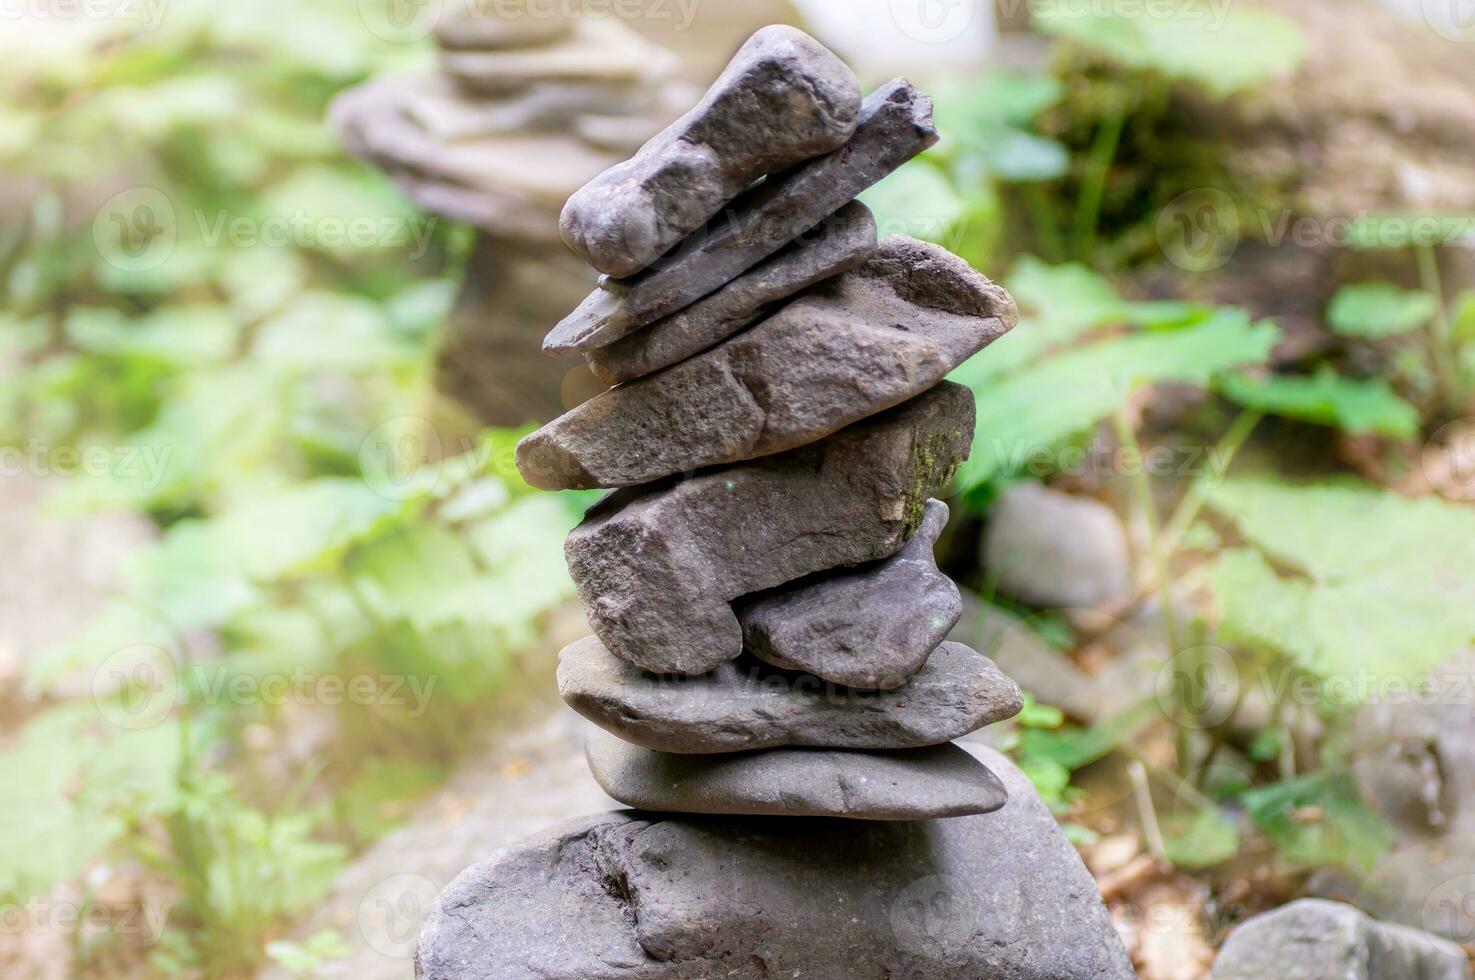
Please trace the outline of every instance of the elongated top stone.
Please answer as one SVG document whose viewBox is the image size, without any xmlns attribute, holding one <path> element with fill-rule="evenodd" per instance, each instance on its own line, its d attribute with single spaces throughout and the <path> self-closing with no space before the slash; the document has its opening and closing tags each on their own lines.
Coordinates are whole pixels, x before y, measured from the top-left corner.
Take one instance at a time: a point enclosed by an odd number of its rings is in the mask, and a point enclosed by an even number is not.
<svg viewBox="0 0 1475 980">
<path fill-rule="evenodd" d="M 729 602 L 734 599 L 827 569 L 877 560 L 895 553 L 920 524 L 926 501 L 946 484 L 969 450 L 974 429 L 973 397 L 966 388 L 946 382 L 921 397 L 803 449 L 665 484 L 630 489 L 611 494 L 593 508 L 564 543 L 570 570 L 594 630 L 611 653 L 657 673 L 703 674 L 739 656 L 743 633 Z"/>
<path fill-rule="evenodd" d="M 853 687 L 888 690 L 901 687 L 926 664 L 963 613 L 959 588 L 936 568 L 933 550 L 947 523 L 949 511 L 944 502 L 929 501 L 921 528 L 901 551 L 876 565 L 813 577 L 743 601 L 738 608 L 747 648 L 757 657 L 778 667 L 809 672 L 824 679 Z"/>
<path fill-rule="evenodd" d="M 641 274 L 623 281 L 606 278 L 583 304 L 552 330 L 544 342 L 545 353 L 583 353 L 609 344 L 706 296 L 819 224 L 865 190 L 938 140 L 931 118 L 932 100 L 901 78 L 882 87 L 865 100 L 854 136 L 837 150 L 770 177 L 735 200 L 729 208 Z"/>
<path fill-rule="evenodd" d="M 902 749 L 941 744 L 1017 714 L 1022 706 L 1020 691 L 988 659 L 961 644 L 944 643 L 931 654 L 922 670 L 900 689 L 891 692 L 861 691 L 825 682 L 810 675 L 778 671 L 746 656 L 699 677 L 653 675 L 614 656 L 593 636 L 567 647 L 560 656 L 558 680 L 561 697 L 580 714 L 628 742 L 658 751 L 683 754 L 719 753 L 789 746 L 864 749 Z"/>
<path fill-rule="evenodd" d="M 1135 975 L 1091 877 L 1024 775 L 1002 755 L 981 747 L 969 747 L 1005 783 L 1010 801 L 994 814 L 914 822 L 809 821 L 797 832 L 792 821 L 772 818 L 685 818 L 621 812 L 580 818 L 514 847 L 494 861 L 472 866 L 442 891 L 422 934 L 416 959 L 422 980 L 695 980 L 770 980 L 797 975 L 808 980 L 1129 980 Z"/>
<path fill-rule="evenodd" d="M 757 179 L 840 147 L 854 133 L 862 99 L 857 78 L 844 62 L 808 35 L 792 27 L 777 25 L 761 29 L 749 40 L 703 98 L 690 112 L 647 143 L 633 158 L 604 173 L 574 195 L 564 209 L 561 226 L 566 243 L 599 271 L 622 278 L 641 271 L 702 225 Z"/>
<path fill-rule="evenodd" d="M 777 303 L 805 289 L 862 265 L 877 249 L 877 227 L 874 217 L 865 205 L 856 200 L 780 252 L 689 307 L 609 345 L 586 353 L 585 357 L 594 373 L 609 385 L 639 378 L 697 355 L 773 312 Z"/>
<path fill-rule="evenodd" d="M 1018 317 L 1008 294 L 945 249 L 902 236 L 887 238 L 866 266 L 819 286 L 759 325 L 686 362 L 604 392 L 524 439 L 517 449 L 517 464 L 527 482 L 542 489 L 613 487 L 645 483 L 680 472 L 762 456 L 814 442 L 851 423 L 906 400 L 937 384 L 962 362 L 1007 331 Z"/>
<path fill-rule="evenodd" d="M 996 776 L 962 749 L 950 743 L 918 749 L 868 752 L 783 748 L 752 752 L 698 755 L 661 753 L 633 745 L 597 728 L 588 735 L 587 757 L 593 777 L 612 798 L 639 809 L 660 812 L 826 817 L 868 820 L 912 820 L 993 812 L 1007 803 L 1007 793 Z"/>
</svg>

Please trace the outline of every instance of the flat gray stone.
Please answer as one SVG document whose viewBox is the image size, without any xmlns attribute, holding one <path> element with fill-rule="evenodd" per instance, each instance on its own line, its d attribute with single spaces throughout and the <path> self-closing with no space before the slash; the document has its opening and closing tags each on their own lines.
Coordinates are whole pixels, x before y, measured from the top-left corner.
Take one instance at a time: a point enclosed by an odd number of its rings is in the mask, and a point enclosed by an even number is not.
<svg viewBox="0 0 1475 980">
<path fill-rule="evenodd" d="M 679 59 L 670 51 L 641 37 L 617 17 L 577 18 L 566 35 L 548 44 L 504 50 L 441 50 L 440 67 L 466 90 L 480 94 L 505 95 L 539 83 L 560 82 L 621 85 L 657 81 L 673 76 L 679 68 Z"/>
<path fill-rule="evenodd" d="M 993 508 L 984 541 L 984 562 L 1000 593 L 1037 606 L 1083 610 L 1128 597 L 1132 587 L 1130 550 L 1122 521 L 1111 508 L 1095 500 L 1056 491 L 1030 480 L 1010 486 Z"/>
<path fill-rule="evenodd" d="M 826 680 L 856 688 L 890 690 L 903 687 L 926 663 L 960 618 L 963 605 L 958 587 L 937 569 L 933 551 L 946 525 L 949 512 L 945 503 L 929 501 L 920 530 L 896 555 L 869 567 L 817 576 L 741 602 L 738 613 L 747 649 L 760 659 L 780 668 L 808 672 Z"/>
<path fill-rule="evenodd" d="M 859 267 L 877 251 L 877 225 L 867 206 L 857 201 L 846 206 L 785 249 L 701 300 L 673 315 L 584 356 L 597 376 L 611 385 L 631 380 L 683 361 L 706 350 L 773 312 L 777 303 L 809 287 Z"/>
<path fill-rule="evenodd" d="M 861 268 L 817 287 L 760 324 L 682 364 L 606 391 L 525 438 L 517 448 L 517 466 L 529 484 L 544 489 L 615 487 L 647 483 L 677 473 L 764 456 L 814 442 L 850 424 L 920 394 L 943 380 L 954 368 L 1006 332 L 1017 318 L 1009 295 L 944 248 L 897 235 L 882 242 L 875 256 Z"/>
<path fill-rule="evenodd" d="M 434 35 L 442 47 L 454 50 L 496 50 L 548 43 L 568 37 L 573 32 L 575 20 L 562 15 L 554 8 L 538 8 L 538 4 L 524 4 L 520 11 L 512 12 L 506 4 L 490 4 L 475 0 L 453 6 L 437 19 Z"/>
<path fill-rule="evenodd" d="M 1254 918 L 1236 928 L 1224 946 L 1212 972 L 1214 980 L 1390 980 L 1470 980 L 1468 955 L 1458 946 L 1414 929 L 1377 922 L 1348 905 L 1316 899 L 1304 899 Z"/>
<path fill-rule="evenodd" d="M 730 601 L 826 569 L 878 560 L 894 554 L 920 525 L 926 501 L 944 487 L 969 450 L 974 429 L 973 396 L 966 388 L 946 382 L 922 397 L 802 449 L 682 480 L 616 492 L 597 504 L 565 541 L 565 555 L 591 625 L 609 650 L 625 660 L 657 673 L 703 674 L 736 658 L 742 652 L 742 631 Z"/>
<path fill-rule="evenodd" d="M 582 353 L 601 347 L 684 308 L 732 280 L 821 223 L 869 187 L 938 141 L 931 118 L 932 100 L 901 78 L 882 87 L 864 102 L 857 131 L 842 148 L 767 179 L 738 198 L 703 229 L 697 231 L 650 268 L 631 278 L 618 280 L 607 277 L 582 305 L 554 328 L 544 340 L 545 353 Z"/>
<path fill-rule="evenodd" d="M 1008 794 L 995 775 L 961 748 L 951 743 L 909 750 L 857 751 L 804 748 L 783 748 L 724 754 L 672 754 L 641 748 L 598 728 L 590 730 L 586 752 L 594 779 L 614 799 L 639 809 L 657 812 L 790 817 L 834 817 L 863 820 L 914 820 L 994 812 L 1005 804 Z"/>
<path fill-rule="evenodd" d="M 696 106 L 645 145 L 633 158 L 605 172 L 574 195 L 563 210 L 561 226 L 566 243 L 599 271 L 622 278 L 640 272 L 705 223 L 758 179 L 838 148 L 854 134 L 861 105 L 860 83 L 843 61 L 803 31 L 776 24 L 754 34 Z"/>
<path fill-rule="evenodd" d="M 494 862 L 472 866 L 443 891 L 421 935 L 417 964 L 423 980 L 695 980 L 767 980 L 797 976 L 819 980 L 1128 980 L 1135 975 L 1090 876 L 1025 777 L 1003 756 L 981 747 L 969 747 L 1004 782 L 1009 802 L 994 814 L 912 822 L 805 821 L 801 829 L 784 819 L 671 817 L 625 812 L 583 817 L 524 842 Z"/>
<path fill-rule="evenodd" d="M 628 742 L 660 752 L 687 754 L 720 753 L 791 746 L 856 749 L 906 749 L 942 744 L 1017 714 L 1023 706 L 1018 688 L 987 659 L 961 644 L 941 644 L 906 686 L 887 692 L 841 687 L 809 675 L 778 671 L 746 656 L 698 677 L 652 675 L 614 656 L 593 636 L 567 647 L 561 654 L 557 680 L 562 698 L 584 717 Z"/>
</svg>

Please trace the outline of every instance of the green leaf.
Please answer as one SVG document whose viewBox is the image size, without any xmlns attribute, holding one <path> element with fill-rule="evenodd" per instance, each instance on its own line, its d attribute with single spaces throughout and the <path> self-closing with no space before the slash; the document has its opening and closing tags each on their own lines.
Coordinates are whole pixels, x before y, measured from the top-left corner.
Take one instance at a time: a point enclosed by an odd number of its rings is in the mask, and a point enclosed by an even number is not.
<svg viewBox="0 0 1475 980">
<path fill-rule="evenodd" d="M 1233 819 L 1219 808 L 1201 810 L 1189 815 L 1165 821 L 1163 826 L 1165 855 L 1170 862 L 1181 868 L 1199 869 L 1211 867 L 1236 856 L 1239 846 L 1239 832 Z"/>
<path fill-rule="evenodd" d="M 1404 290 L 1387 283 L 1370 283 L 1344 287 L 1334 296 L 1328 311 L 1328 318 L 1333 331 L 1344 336 L 1377 339 L 1415 330 L 1429 322 L 1438 311 L 1438 303 L 1435 297 L 1421 290 Z"/>
<path fill-rule="evenodd" d="M 862 194 L 860 199 L 874 212 L 881 237 L 902 232 L 932 242 L 943 242 L 949 230 L 969 212 L 969 206 L 957 193 L 942 173 L 925 161 L 915 161 L 894 172 Z"/>
<path fill-rule="evenodd" d="M 1394 840 L 1391 828 L 1363 803 L 1354 781 L 1345 773 L 1320 773 L 1250 791 L 1241 798 L 1254 822 L 1275 842 L 1285 860 L 1297 868 L 1339 866 L 1356 871 L 1369 872 Z"/>
<path fill-rule="evenodd" d="M 1417 409 L 1393 392 L 1385 378 L 1358 380 L 1344 378 L 1328 368 L 1313 377 L 1274 375 L 1259 379 L 1241 373 L 1221 376 L 1217 386 L 1222 393 L 1240 405 L 1266 413 L 1339 428 L 1351 434 L 1377 434 L 1399 439 L 1411 439 L 1419 433 L 1420 419 Z"/>
<path fill-rule="evenodd" d="M 1226 311 L 1201 324 L 1176 331 L 1135 335 L 1076 349 L 1008 378 L 977 385 L 977 426 L 972 455 L 961 469 L 958 486 L 967 493 L 999 474 L 1018 470 L 1034 458 L 1050 451 L 1068 437 L 1091 427 L 1120 410 L 1139 385 L 1166 381 L 1205 384 L 1218 372 L 1264 361 L 1279 338 L 1279 329 L 1269 322 L 1254 324 L 1240 311 Z M 993 348 L 989 348 L 975 360 L 987 359 Z"/>
<path fill-rule="evenodd" d="M 1459 343 L 1465 344 L 1475 342 L 1475 290 L 1466 290 L 1457 295 L 1452 306 L 1451 329 L 1453 339 Z"/>
<path fill-rule="evenodd" d="M 1127 307 L 1107 280 L 1085 266 L 1077 263 L 1051 265 L 1031 256 L 1021 258 L 1006 281 L 1006 285 L 1027 318 L 1056 343 L 1067 341 L 1123 317 Z"/>
<path fill-rule="evenodd" d="M 179 763 L 180 733 L 176 722 L 168 719 L 150 728 L 131 730 L 112 723 L 90 700 L 53 709 L 29 721 L 12 735 L 0 760 L 0 784 L 6 787 L 7 801 L 0 819 L 0 895 L 19 900 L 46 893 L 56 882 L 75 876 L 125 832 L 124 807 L 135 807 L 144 812 L 164 812 L 174 801 L 173 774 Z"/>
<path fill-rule="evenodd" d="M 1233 480 L 1208 490 L 1208 504 L 1231 520 L 1252 547 L 1225 552 L 1211 569 L 1210 580 L 1217 598 L 1221 636 L 1229 642 L 1268 647 L 1289 656 L 1304 669 L 1323 679 L 1325 697 L 1354 704 L 1392 683 L 1413 683 L 1475 639 L 1475 583 L 1467 573 L 1475 564 L 1475 513 L 1431 498 L 1412 500 L 1358 484 L 1295 487 L 1266 480 Z"/>
<path fill-rule="evenodd" d="M 1259 9 L 1191 2 L 1153 11 L 1137 5 L 1122 5 L 1119 9 L 1090 0 L 1062 0 L 1036 9 L 1033 22 L 1045 31 L 1090 47 L 1131 68 L 1155 70 L 1171 79 L 1195 83 L 1219 98 L 1292 74 L 1304 57 L 1305 42 L 1298 28 L 1288 18 Z"/>
</svg>

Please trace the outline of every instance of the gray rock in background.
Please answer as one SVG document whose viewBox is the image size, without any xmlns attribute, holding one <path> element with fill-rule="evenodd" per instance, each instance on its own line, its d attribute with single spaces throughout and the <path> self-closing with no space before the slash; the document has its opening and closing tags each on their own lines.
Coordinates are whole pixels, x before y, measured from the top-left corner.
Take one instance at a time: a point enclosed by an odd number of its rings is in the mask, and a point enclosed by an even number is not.
<svg viewBox="0 0 1475 980">
<path fill-rule="evenodd" d="M 1127 535 L 1120 519 L 1109 507 L 1090 499 L 1062 493 L 1029 480 L 1010 487 L 993 507 L 984 541 L 984 565 L 989 574 L 996 578 L 999 592 L 1034 606 L 1082 610 L 1126 598 L 1132 589 L 1132 571 Z"/>
<path fill-rule="evenodd" d="M 1249 920 L 1235 929 L 1222 949 L 1213 971 L 1214 980 L 1437 980 L 1470 980 L 1468 957 L 1458 946 L 1423 932 L 1373 920 L 1350 906 L 1307 898 Z"/>
<path fill-rule="evenodd" d="M 937 568 L 933 550 L 949 519 L 947 504 L 929 500 L 919 532 L 897 554 L 874 565 L 806 580 L 741 601 L 738 613 L 747 649 L 760 659 L 781 668 L 808 672 L 826 680 L 858 688 L 888 690 L 902 687 L 924 665 L 957 622 L 963 609 L 958 587 Z"/>
<path fill-rule="evenodd" d="M 615 492 L 596 505 L 564 543 L 570 570 L 595 631 L 613 654 L 657 673 L 702 674 L 736 658 L 742 652 L 742 631 L 730 601 L 823 570 L 878 560 L 894 554 L 920 525 L 927 500 L 945 486 L 970 449 L 974 426 L 973 396 L 966 388 L 946 382 L 921 397 L 801 449 L 666 484 Z"/>
<path fill-rule="evenodd" d="M 633 158 L 606 171 L 572 196 L 563 210 L 561 225 L 565 242 L 600 272 L 626 278 L 644 269 L 704 223 L 758 179 L 838 148 L 854 134 L 861 105 L 860 83 L 846 64 L 803 31 L 777 24 L 757 31 L 695 107 L 648 143 Z"/>
<path fill-rule="evenodd" d="M 874 258 L 861 268 L 818 286 L 760 324 L 705 353 L 658 374 L 621 385 L 595 397 L 520 441 L 516 465 L 529 484 L 542 489 L 582 489 L 639 485 L 677 473 L 759 457 L 813 443 L 858 420 L 898 404 L 935 386 L 963 361 L 1008 331 L 1017 316 L 1008 294 L 943 248 L 898 235 L 882 242 Z"/>
<path fill-rule="evenodd" d="M 679 312 L 585 356 L 593 371 L 609 385 L 627 381 L 678 363 L 709 348 L 773 312 L 777 303 L 811 286 L 862 265 L 877 249 L 877 227 L 874 217 L 865 205 L 855 200 L 799 240 L 715 292 Z"/>
<path fill-rule="evenodd" d="M 639 275 L 625 280 L 604 279 L 592 295 L 548 334 L 542 348 L 550 354 L 583 353 L 608 344 L 688 306 L 732 280 L 820 224 L 868 188 L 935 143 L 939 137 L 931 120 L 932 100 L 901 78 L 874 92 L 864 104 L 859 125 L 852 139 L 837 151 L 809 161 L 763 182 L 735 200 L 722 216 L 688 238 L 659 263 Z"/>
<path fill-rule="evenodd" d="M 618 812 L 580 819 L 529 840 L 499 860 L 471 867 L 443 892 L 421 937 L 418 962 L 425 980 L 491 976 L 503 980 L 686 980 L 699 977 L 752 980 L 794 976 L 866 980 L 1124 980 L 1134 975 L 1087 871 L 1026 779 L 1006 758 L 984 747 L 969 749 L 1004 781 L 1010 801 L 993 815 L 890 824 L 812 819 L 796 834 L 791 821 L 760 818 L 673 818 Z"/>
<path fill-rule="evenodd" d="M 790 746 L 872 749 L 914 748 L 945 743 L 1018 713 L 1022 705 L 1017 687 L 985 658 L 960 644 L 944 644 L 933 653 L 922 670 L 904 686 L 892 692 L 864 691 L 830 685 L 810 675 L 780 672 L 745 657 L 699 677 L 665 677 L 646 672 L 610 654 L 595 637 L 589 637 L 563 650 L 558 675 L 560 693 L 570 706 L 604 729 L 645 748 L 672 753 L 715 753 Z"/>
<path fill-rule="evenodd" d="M 631 744 L 598 728 L 590 730 L 586 753 L 593 777 L 610 796 L 637 809 L 659 812 L 800 817 L 839 817 L 862 820 L 913 820 L 993 812 L 1006 803 L 1007 795 L 997 777 L 965 751 L 952 743 L 914 749 L 865 751 L 806 748 L 781 748 L 738 753 L 693 755 L 658 752 Z"/>
</svg>

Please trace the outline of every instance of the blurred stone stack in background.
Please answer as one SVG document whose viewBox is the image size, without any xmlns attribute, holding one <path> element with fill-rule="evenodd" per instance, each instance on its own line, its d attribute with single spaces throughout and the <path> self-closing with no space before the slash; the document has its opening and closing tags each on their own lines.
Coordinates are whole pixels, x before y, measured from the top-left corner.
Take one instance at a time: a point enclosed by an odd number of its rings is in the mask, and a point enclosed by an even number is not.
<svg viewBox="0 0 1475 980">
<path fill-rule="evenodd" d="M 929 97 L 899 78 L 862 99 L 859 80 L 836 56 L 798 29 L 770 26 L 752 37 L 698 105 L 638 151 L 575 193 L 562 213 L 563 238 L 606 277 L 543 343 L 550 354 L 581 354 L 612 387 L 523 440 L 517 454 L 523 478 L 541 489 L 615 488 L 568 538 L 565 554 L 595 635 L 562 652 L 558 685 L 565 700 L 593 723 L 586 755 L 597 782 L 635 810 L 585 818 L 513 847 L 496 862 L 470 868 L 444 891 L 420 941 L 422 977 L 645 978 L 815 976 L 1059 980 L 1131 977 L 1131 967 L 1088 875 L 1027 780 L 1002 754 L 953 741 L 1021 710 L 1019 689 L 978 652 L 943 640 L 962 612 L 958 589 L 936 568 L 933 551 L 949 513 L 937 499 L 972 445 L 973 395 L 944 378 L 1016 323 L 1011 297 L 947 250 L 900 235 L 878 242 L 874 218 L 854 197 L 936 142 Z"/>
<path fill-rule="evenodd" d="M 417 75 L 382 78 L 346 93 L 333 106 L 332 121 L 348 151 L 383 168 L 421 208 L 480 229 L 465 286 L 451 320 L 442 371 L 445 387 L 487 424 L 513 426 L 548 420 L 591 390 L 576 359 L 553 360 L 535 357 L 534 341 L 586 293 L 593 277 L 560 241 L 557 218 L 565 200 L 588 180 L 628 156 L 690 103 L 693 92 L 676 78 L 681 62 L 673 53 L 645 39 L 618 18 L 567 18 L 557 3 L 517 18 L 500 17 L 494 4 L 471 5 L 447 11 L 437 25 L 439 67 Z"/>
</svg>

